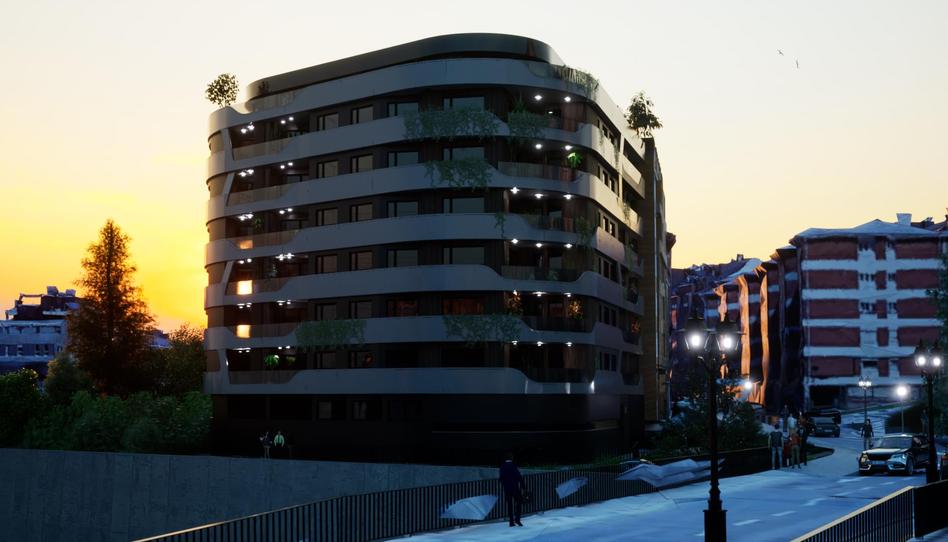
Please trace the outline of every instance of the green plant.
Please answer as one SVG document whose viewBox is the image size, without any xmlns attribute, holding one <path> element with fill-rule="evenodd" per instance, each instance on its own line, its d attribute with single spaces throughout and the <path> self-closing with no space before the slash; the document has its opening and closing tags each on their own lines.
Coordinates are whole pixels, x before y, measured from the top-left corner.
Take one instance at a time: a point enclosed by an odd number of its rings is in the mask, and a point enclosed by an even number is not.
<svg viewBox="0 0 948 542">
<path fill-rule="evenodd" d="M 574 223 L 574 230 L 578 237 L 577 245 L 589 247 L 593 235 L 595 231 L 595 226 L 584 217 L 580 216 L 575 218 Z"/>
<path fill-rule="evenodd" d="M 506 213 L 499 211 L 494 214 L 495 219 L 495 223 L 494 227 L 500 229 L 500 236 L 502 240 L 505 236 L 505 231 Z"/>
<path fill-rule="evenodd" d="M 0 376 L 0 447 L 5 447 L 18 445 L 23 437 L 25 426 L 37 413 L 42 408 L 43 400 L 37 388 L 38 374 L 30 369 L 20 369 L 19 371 Z"/>
<path fill-rule="evenodd" d="M 542 130 L 550 124 L 547 118 L 542 115 L 528 111 L 524 105 L 523 100 L 517 99 L 508 115 L 508 126 L 512 143 L 518 144 L 522 144 L 530 140 L 534 140 L 538 138 L 542 135 Z"/>
<path fill-rule="evenodd" d="M 353 345 L 360 345 L 364 343 L 365 320 L 359 319 L 351 319 L 349 320 L 323 320 L 301 324 L 296 330 L 297 346 L 302 349 L 325 349 L 338 348 Z"/>
<path fill-rule="evenodd" d="M 93 392 L 92 381 L 88 374 L 79 367 L 74 357 L 67 351 L 63 350 L 53 360 L 49 362 L 44 387 L 47 397 L 55 404 L 69 404 L 74 394 L 79 391 Z"/>
<path fill-rule="evenodd" d="M 280 356 L 275 354 L 271 354 L 264 357 L 264 365 L 268 368 L 276 368 L 280 363 Z"/>
<path fill-rule="evenodd" d="M 553 76 L 581 88 L 587 97 L 592 98 L 599 86 L 599 81 L 588 72 L 579 69 L 564 65 L 553 65 Z"/>
<path fill-rule="evenodd" d="M 410 112 L 404 115 L 405 131 L 405 137 L 410 140 L 429 139 L 450 141 L 459 136 L 476 136 L 482 138 L 490 136 L 497 132 L 499 121 L 493 113 L 482 109 L 474 108 L 457 108 L 453 109 Z"/>
<path fill-rule="evenodd" d="M 573 170 L 579 168 L 583 161 L 583 157 L 575 151 L 568 153 L 566 158 L 569 165 Z"/>
<path fill-rule="evenodd" d="M 432 186 L 446 184 L 452 188 L 461 188 L 468 187 L 473 191 L 479 189 L 487 189 L 491 176 L 491 167 L 485 160 L 478 158 L 460 158 L 460 159 L 426 162 L 426 175 L 431 181 Z M 437 180 L 434 176 L 437 171 Z"/>
<path fill-rule="evenodd" d="M 583 319 L 583 311 L 581 301 L 574 299 L 569 302 L 567 309 L 567 316 L 574 319 L 579 320 Z"/>
<path fill-rule="evenodd" d="M 207 99 L 219 107 L 229 106 L 236 101 L 238 92 L 238 84 L 236 76 L 233 74 L 225 73 L 220 75 L 208 84 L 206 89 L 205 96 Z"/>
<path fill-rule="evenodd" d="M 654 114 L 652 109 L 654 105 L 651 99 L 647 98 L 643 92 L 640 92 L 632 98 L 631 103 L 625 114 L 629 127 L 641 137 L 652 137 L 652 131 L 663 128 L 663 126 L 659 118 Z"/>
<path fill-rule="evenodd" d="M 459 337 L 469 346 L 492 341 L 510 342 L 518 339 L 520 334 L 521 322 L 518 318 L 507 314 L 491 314 L 487 315 L 443 315 L 443 319 L 447 336 L 452 337 Z"/>
</svg>

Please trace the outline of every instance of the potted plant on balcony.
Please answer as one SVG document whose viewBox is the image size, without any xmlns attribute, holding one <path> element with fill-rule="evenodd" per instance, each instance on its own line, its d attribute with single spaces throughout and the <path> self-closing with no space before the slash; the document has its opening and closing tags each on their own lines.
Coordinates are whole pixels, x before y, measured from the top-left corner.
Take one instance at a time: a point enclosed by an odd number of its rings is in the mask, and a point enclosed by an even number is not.
<svg viewBox="0 0 948 542">
<path fill-rule="evenodd" d="M 583 311 L 581 301 L 574 299 L 569 302 L 567 309 L 567 316 L 574 320 L 583 320 Z"/>
<path fill-rule="evenodd" d="M 571 169 L 576 169 L 582 164 L 583 160 L 582 155 L 575 151 L 569 153 L 566 157 L 567 161 Z"/>
<path fill-rule="evenodd" d="M 276 354 L 271 354 L 264 357 L 264 364 L 266 369 L 275 369 L 279 366 L 280 362 L 280 356 Z"/>
<path fill-rule="evenodd" d="M 520 293 L 515 291 L 511 294 L 505 299 L 505 303 L 507 312 L 512 315 L 521 316 L 523 313 L 522 299 Z"/>
</svg>

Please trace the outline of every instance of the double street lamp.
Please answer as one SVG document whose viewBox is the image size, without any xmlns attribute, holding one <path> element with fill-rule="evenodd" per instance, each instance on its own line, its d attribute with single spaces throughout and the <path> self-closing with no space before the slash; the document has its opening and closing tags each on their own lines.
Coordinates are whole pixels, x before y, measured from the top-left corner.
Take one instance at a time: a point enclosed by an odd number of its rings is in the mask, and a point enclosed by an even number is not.
<svg viewBox="0 0 948 542">
<path fill-rule="evenodd" d="M 726 542 L 726 512 L 723 508 L 719 490 L 717 437 L 718 431 L 717 406 L 717 380 L 721 375 L 721 368 L 726 363 L 728 355 L 736 351 L 739 343 L 739 335 L 736 324 L 727 320 L 719 322 L 714 330 L 708 329 L 704 319 L 699 317 L 696 310 L 688 320 L 685 327 L 685 345 L 690 354 L 703 364 L 708 373 L 708 400 L 710 448 L 710 485 L 708 507 L 704 514 L 705 540 L 709 542 Z"/>
<path fill-rule="evenodd" d="M 863 390 L 864 394 L 864 424 L 868 419 L 868 390 L 871 388 L 872 384 L 871 380 L 867 377 L 860 377 L 857 383 L 859 387 Z"/>
<path fill-rule="evenodd" d="M 936 374 L 940 371 L 944 361 L 943 353 L 935 346 L 927 348 L 921 340 L 914 353 L 914 363 L 920 370 L 927 388 L 928 402 L 928 460 L 926 468 L 926 483 L 933 483 L 938 480 L 934 434 L 935 416 L 933 394 L 933 381 Z"/>
<path fill-rule="evenodd" d="M 904 401 L 908 396 L 910 391 L 907 385 L 901 384 L 896 387 L 896 394 L 900 401 L 900 403 L 903 403 L 900 409 L 901 419 L 901 433 L 905 433 L 904 415 L 905 409 L 904 405 Z"/>
</svg>

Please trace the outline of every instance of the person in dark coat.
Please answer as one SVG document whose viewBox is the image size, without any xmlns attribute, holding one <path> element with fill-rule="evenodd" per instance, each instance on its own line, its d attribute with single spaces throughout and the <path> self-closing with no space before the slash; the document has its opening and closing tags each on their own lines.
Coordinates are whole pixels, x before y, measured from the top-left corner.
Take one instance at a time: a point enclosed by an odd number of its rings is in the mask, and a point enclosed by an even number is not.
<svg viewBox="0 0 948 542">
<path fill-rule="evenodd" d="M 524 486 L 523 478 L 517 466 L 513 461 L 513 454 L 508 453 L 506 461 L 501 466 L 499 470 L 499 479 L 504 491 L 505 500 L 508 514 L 509 526 L 524 526 L 521 522 L 521 515 L 523 499 L 522 490 Z"/>
</svg>

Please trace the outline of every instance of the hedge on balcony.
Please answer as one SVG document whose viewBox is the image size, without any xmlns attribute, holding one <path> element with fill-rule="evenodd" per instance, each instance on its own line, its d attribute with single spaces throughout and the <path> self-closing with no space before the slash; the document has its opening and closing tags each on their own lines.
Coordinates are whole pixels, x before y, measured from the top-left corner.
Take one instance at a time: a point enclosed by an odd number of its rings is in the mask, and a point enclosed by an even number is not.
<svg viewBox="0 0 948 542">
<path fill-rule="evenodd" d="M 364 343 L 364 335 L 365 321 L 360 319 L 350 320 L 327 320 L 303 323 L 296 330 L 297 347 L 304 350 L 311 349 L 323 349 L 338 348 L 353 345 L 360 345 Z"/>
<path fill-rule="evenodd" d="M 465 136 L 474 136 L 482 138 L 494 135 L 497 131 L 499 120 L 492 112 L 475 108 L 459 108 L 455 109 L 410 112 L 404 116 L 406 139 L 412 140 L 429 139 L 450 141 L 456 137 Z"/>
<path fill-rule="evenodd" d="M 490 341 L 509 342 L 519 339 L 522 322 L 519 318 L 508 314 L 490 314 L 488 315 L 444 315 L 443 319 L 447 336 L 452 337 L 458 337 L 465 341 L 466 345 L 472 346 Z"/>
</svg>

